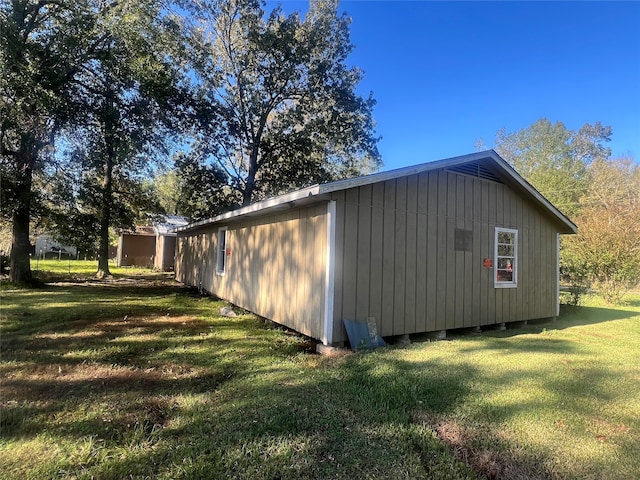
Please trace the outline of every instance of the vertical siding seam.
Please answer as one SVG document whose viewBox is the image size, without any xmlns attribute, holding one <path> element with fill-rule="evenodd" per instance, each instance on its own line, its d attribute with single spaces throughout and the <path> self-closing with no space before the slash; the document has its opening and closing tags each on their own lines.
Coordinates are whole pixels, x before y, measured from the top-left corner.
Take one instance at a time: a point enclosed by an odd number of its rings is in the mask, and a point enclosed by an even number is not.
<svg viewBox="0 0 640 480">
<path fill-rule="evenodd" d="M 355 243 L 355 249 L 354 253 L 355 259 L 355 269 L 354 276 L 356 284 L 354 286 L 354 292 L 356 297 L 354 304 L 354 320 L 358 320 L 357 318 L 358 300 L 358 285 L 360 281 L 359 274 L 360 272 L 359 251 L 360 246 L 359 243 L 361 233 L 360 232 L 361 199 L 361 193 L 362 187 L 358 187 L 357 192 L 356 215 L 355 230 L 356 228 Z"/>
<path fill-rule="evenodd" d="M 368 252 L 369 274 L 367 280 L 367 317 L 371 316 L 371 303 L 370 299 L 372 294 L 372 272 L 373 256 L 372 249 L 373 241 L 372 243 L 373 231 L 373 218 L 374 212 L 373 207 L 373 203 L 374 191 L 372 186 L 370 195 L 369 204 L 367 207 L 369 214 L 369 221 L 368 244 Z"/>
<path fill-rule="evenodd" d="M 385 202 L 384 217 L 386 221 L 387 211 L 386 207 L 387 197 L 387 187 L 392 181 L 394 185 L 393 196 L 393 209 L 394 213 L 393 220 L 393 229 L 394 233 L 393 238 L 393 246 L 395 249 L 396 240 L 395 229 L 396 215 L 395 217 L 396 205 L 396 197 L 395 180 L 393 180 L 387 184 L 385 181 L 384 189 L 385 193 L 384 198 Z M 394 306 L 394 301 L 393 297 L 396 289 L 395 262 L 395 255 L 394 253 L 390 276 L 391 278 L 391 298 L 386 300 L 391 302 Z M 391 334 L 393 334 L 393 328 L 395 312 L 395 308 L 391 308 L 391 318 L 386 322 L 390 321 L 391 327 Z M 382 239 L 382 251 L 386 253 L 384 237 Z"/>
</svg>

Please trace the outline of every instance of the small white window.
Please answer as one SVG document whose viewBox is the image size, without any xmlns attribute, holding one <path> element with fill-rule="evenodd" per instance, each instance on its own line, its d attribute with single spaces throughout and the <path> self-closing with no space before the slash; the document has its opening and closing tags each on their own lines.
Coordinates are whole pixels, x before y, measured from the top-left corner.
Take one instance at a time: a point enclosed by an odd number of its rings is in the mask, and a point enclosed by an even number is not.
<svg viewBox="0 0 640 480">
<path fill-rule="evenodd" d="M 227 237 L 227 227 L 223 227 L 218 230 L 217 241 L 217 250 L 216 273 L 219 275 L 225 275 L 226 263 Z"/>
<path fill-rule="evenodd" d="M 517 249 L 518 230 L 496 227 L 495 230 L 495 241 L 494 284 L 496 288 L 508 288 L 517 286 L 517 268 L 518 264 Z"/>
</svg>

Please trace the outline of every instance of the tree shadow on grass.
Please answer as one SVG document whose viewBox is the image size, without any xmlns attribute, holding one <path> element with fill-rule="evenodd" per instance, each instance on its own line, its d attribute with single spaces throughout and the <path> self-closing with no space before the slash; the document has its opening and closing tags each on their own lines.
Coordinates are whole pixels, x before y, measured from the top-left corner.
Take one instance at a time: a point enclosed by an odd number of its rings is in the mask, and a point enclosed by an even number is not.
<svg viewBox="0 0 640 480">
<path fill-rule="evenodd" d="M 627 319 L 636 316 L 640 316 L 640 312 L 631 310 L 624 310 L 612 308 L 561 305 L 561 311 L 559 317 L 552 319 L 531 320 L 525 325 L 520 322 L 507 323 L 507 329 L 502 331 L 490 329 L 482 330 L 482 336 L 501 338 L 506 338 L 519 335 L 535 333 L 540 333 L 550 330 L 563 330 L 569 328 L 580 326 L 594 325 L 611 321 Z"/>
<path fill-rule="evenodd" d="M 93 454 L 83 461 L 72 457 L 62 460 L 69 477 L 124 478 L 130 477 L 223 478 L 476 478 L 474 470 L 491 477 L 491 469 L 515 472 L 529 478 L 552 478 L 544 466 L 530 467 L 538 459 L 524 447 L 501 437 L 493 428 L 477 423 L 483 418 L 495 419 L 497 424 L 526 411 L 536 411 L 544 399 L 523 399 L 514 405 L 469 408 L 478 392 L 477 381 L 490 381 L 507 386 L 522 379 L 499 373 L 487 380 L 474 364 L 460 360 L 405 361 L 391 349 L 355 354 L 339 360 L 312 358 L 308 365 L 279 331 L 266 329 L 255 317 L 220 318 L 205 321 L 164 318 L 162 305 L 158 313 L 121 320 L 121 304 L 105 306 L 117 319 L 59 321 L 54 331 L 44 322 L 25 335 L 14 334 L 11 353 L 4 362 L 36 366 L 29 377 L 10 364 L 3 370 L 12 374 L 4 382 L 2 438 L 13 440 L 45 433 L 55 439 L 75 442 L 89 438 L 95 439 L 102 454 Z M 534 381 L 543 382 L 550 395 L 565 394 L 569 397 L 588 379 L 596 387 L 607 380 L 605 374 L 581 370 L 574 385 L 541 375 Z M 567 342 L 546 338 L 522 344 L 525 350 L 564 353 L 575 347 Z M 211 301 L 203 301 L 205 306 L 184 306 L 189 312 L 211 313 Z M 504 339 L 484 339 L 489 348 L 505 351 Z M 583 404 L 584 414 L 593 415 L 592 404 Z M 459 413 L 467 408 L 467 417 L 461 420 Z"/>
<path fill-rule="evenodd" d="M 297 377 L 294 364 L 286 359 L 298 355 L 297 345 L 306 345 L 305 340 L 269 327 L 254 317 L 214 317 L 209 321 L 161 316 L 164 306 L 157 315 L 135 316 L 122 320 L 123 302 L 108 302 L 89 312 L 103 312 L 97 319 L 76 318 L 77 304 L 84 305 L 98 292 L 91 292 L 84 298 L 78 295 L 59 306 L 34 311 L 32 324 L 12 332 L 3 357 L 1 438 L 15 441 L 43 434 L 69 443 L 92 439 L 104 453 L 85 460 L 63 457 L 68 476 L 81 475 L 103 478 L 123 478 L 131 475 L 154 476 L 169 470 L 169 476 L 183 478 L 323 478 L 327 475 L 342 478 L 358 478 L 365 472 L 376 472 L 377 478 L 393 478 L 398 472 L 398 462 L 408 462 L 419 474 L 425 468 L 406 459 L 403 443 L 398 444 L 398 434 L 411 444 L 408 412 L 420 401 L 439 411 L 451 410 L 468 395 L 466 380 L 475 374 L 471 366 L 449 369 L 447 376 L 420 380 L 402 361 L 386 360 L 385 372 L 379 372 L 376 358 L 363 355 L 346 360 L 345 368 L 305 369 Z M 74 293 L 71 287 L 56 287 L 45 302 Z M 65 313 L 53 325 L 44 320 L 62 309 Z M 435 438 L 414 442 L 438 447 Z M 465 466 L 457 465 L 461 478 L 465 478 Z M 210 311 L 213 302 L 203 299 Z M 331 362 L 314 356 L 310 360 Z M 385 460 L 390 450 L 394 460 Z M 11 315 L 20 314 L 21 305 Z"/>
<path fill-rule="evenodd" d="M 357 478 L 428 478 L 426 472 L 432 468 L 442 468 L 436 458 L 430 466 L 427 453 L 422 464 L 415 451 L 406 452 L 406 446 L 415 444 L 415 449 L 439 450 L 443 456 L 442 445 L 432 436 L 421 436 L 412 431 L 410 411 L 418 404 L 439 412 L 451 412 L 468 396 L 467 379 L 474 376 L 473 367 L 447 368 L 448 376 L 429 378 L 416 374 L 418 370 L 402 361 L 394 361 L 387 358 L 384 372 L 379 372 L 376 365 L 359 359 L 347 360 L 343 368 L 317 371 L 300 381 L 271 383 L 263 381 L 251 381 L 251 387 L 238 388 L 230 398 L 223 391 L 220 398 L 210 399 L 205 407 L 185 408 L 176 413 L 180 418 L 179 426 L 175 427 L 169 421 L 159 436 L 160 442 L 154 447 L 152 456 L 145 453 L 146 465 L 163 465 L 168 457 L 182 462 L 179 475 L 174 471 L 172 476 L 180 478 Z M 476 478 L 469 469 L 453 459 L 448 478 Z M 91 470 L 92 474 L 105 479 L 114 466 L 102 463 Z M 423 365 L 443 373 L 445 367 L 436 363 Z M 116 466 L 136 472 L 135 464 Z"/>
</svg>

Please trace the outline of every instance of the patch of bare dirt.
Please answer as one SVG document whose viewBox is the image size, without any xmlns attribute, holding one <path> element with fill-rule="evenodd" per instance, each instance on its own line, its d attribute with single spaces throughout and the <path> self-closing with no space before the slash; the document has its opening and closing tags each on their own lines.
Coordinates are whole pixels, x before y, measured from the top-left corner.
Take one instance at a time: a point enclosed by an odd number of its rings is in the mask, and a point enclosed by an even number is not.
<svg viewBox="0 0 640 480">
<path fill-rule="evenodd" d="M 172 364 L 147 368 L 125 367 L 98 365 L 59 365 L 39 366 L 26 373 L 9 374 L 0 387 L 0 396 L 18 401 L 46 401 L 72 397 L 84 398 L 88 395 L 102 394 L 116 391 L 131 392 L 155 392 L 172 391 L 177 389 L 213 391 L 231 376 L 181 364 Z"/>
<path fill-rule="evenodd" d="M 467 426 L 455 420 L 449 419 L 443 416 L 421 411 L 416 411 L 411 414 L 412 423 L 425 425 L 430 428 L 437 438 L 449 447 L 456 457 L 466 464 L 477 473 L 483 477 L 492 480 L 544 480 L 550 476 L 531 465 L 522 462 L 517 459 L 508 457 L 504 452 L 485 447 L 493 443 L 490 438 L 486 438 L 487 432 L 481 432 Z"/>
<path fill-rule="evenodd" d="M 160 273 L 155 274 L 124 276 L 109 276 L 102 278 L 98 278 L 93 275 L 76 275 L 56 277 L 52 276 L 46 281 L 48 285 L 55 286 L 110 286 L 114 287 L 127 286 L 132 286 L 150 288 L 154 287 L 169 286 L 179 287 L 182 285 L 175 281 L 173 274 Z"/>
</svg>

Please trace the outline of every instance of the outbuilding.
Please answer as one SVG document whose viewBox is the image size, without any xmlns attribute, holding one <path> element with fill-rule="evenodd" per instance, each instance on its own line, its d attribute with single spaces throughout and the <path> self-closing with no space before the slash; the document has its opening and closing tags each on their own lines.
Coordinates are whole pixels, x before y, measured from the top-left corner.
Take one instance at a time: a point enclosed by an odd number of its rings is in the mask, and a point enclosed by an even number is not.
<svg viewBox="0 0 640 480">
<path fill-rule="evenodd" d="M 308 187 L 177 229 L 176 278 L 182 283 L 200 288 L 234 304 L 321 341 L 326 345 L 340 345 L 348 340 L 342 320 L 375 322 L 379 334 L 385 337 L 491 325 L 557 316 L 559 307 L 559 234 L 576 234 L 576 226 L 492 150 L 364 176 Z"/>
<path fill-rule="evenodd" d="M 135 266 L 152 267 L 160 271 L 173 270 L 176 245 L 176 228 L 187 225 L 188 221 L 185 217 L 174 215 L 160 215 L 152 225 L 138 226 L 132 231 L 120 231 L 117 253 L 117 266 Z"/>
</svg>

